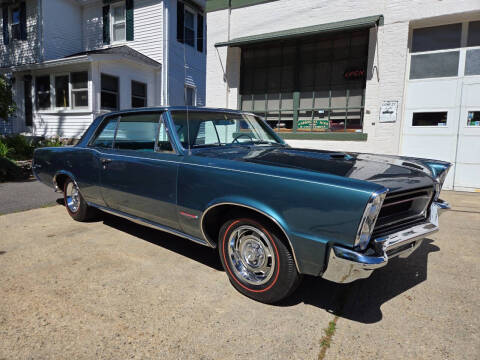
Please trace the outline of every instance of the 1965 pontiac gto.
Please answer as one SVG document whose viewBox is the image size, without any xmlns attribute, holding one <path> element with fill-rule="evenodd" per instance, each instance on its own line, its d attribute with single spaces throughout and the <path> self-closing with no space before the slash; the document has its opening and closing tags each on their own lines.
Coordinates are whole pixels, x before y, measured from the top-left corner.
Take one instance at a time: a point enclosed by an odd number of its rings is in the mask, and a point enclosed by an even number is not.
<svg viewBox="0 0 480 360">
<path fill-rule="evenodd" d="M 101 210 L 171 233 L 218 250 L 222 264 L 233 286 L 242 293 L 261 302 L 272 303 L 283 299 L 295 290 L 303 274 L 318 276 L 339 283 L 347 283 L 367 277 L 376 269 L 384 267 L 393 256 L 407 257 L 420 245 L 423 239 L 438 230 L 438 212 L 450 206 L 438 197 L 451 163 L 413 158 L 299 149 L 289 147 L 263 120 L 252 114 L 237 111 L 202 108 L 169 107 L 131 110 L 106 114 L 97 118 L 75 147 L 37 149 L 34 156 L 34 173 L 39 180 L 63 192 L 68 213 L 75 220 L 84 221 L 93 217 Z"/>
</svg>

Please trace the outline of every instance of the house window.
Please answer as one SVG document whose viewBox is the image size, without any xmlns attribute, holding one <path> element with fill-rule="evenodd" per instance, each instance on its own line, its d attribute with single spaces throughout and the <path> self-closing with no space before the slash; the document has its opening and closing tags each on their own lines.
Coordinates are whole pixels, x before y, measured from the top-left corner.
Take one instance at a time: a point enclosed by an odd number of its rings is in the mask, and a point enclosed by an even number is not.
<svg viewBox="0 0 480 360">
<path fill-rule="evenodd" d="M 65 108 L 69 107 L 69 78 L 68 74 L 66 75 L 61 75 L 55 76 L 55 107 L 60 108 Z"/>
<path fill-rule="evenodd" d="M 113 41 L 115 42 L 126 41 L 126 19 L 125 4 L 121 3 L 123 4 L 113 5 L 111 9 L 111 19 L 112 27 Z"/>
<path fill-rule="evenodd" d="M 185 105 L 190 106 L 195 106 L 196 104 L 196 92 L 194 87 L 185 85 Z"/>
<path fill-rule="evenodd" d="M 21 38 L 21 25 L 20 8 L 16 8 L 12 10 L 12 13 L 11 18 L 12 16 L 11 33 L 12 39 L 15 39 L 20 40 Z"/>
<path fill-rule="evenodd" d="M 194 23 L 195 15 L 190 11 L 186 9 L 185 8 L 184 19 L 184 29 L 185 43 L 193 47 L 195 46 L 195 30 Z"/>
<path fill-rule="evenodd" d="M 86 71 L 84 72 L 77 72 L 71 73 L 71 81 L 72 103 L 72 108 L 83 108 L 88 107 L 88 72 Z"/>
<path fill-rule="evenodd" d="M 111 75 L 101 74 L 101 108 L 109 110 L 117 110 L 119 107 L 119 81 L 117 77 L 109 76 Z"/>
<path fill-rule="evenodd" d="M 147 105 L 147 85 L 144 83 L 139 82 L 135 81 L 131 81 L 131 92 L 132 98 L 131 100 L 132 104 L 132 108 L 142 107 L 146 107 Z"/>
<path fill-rule="evenodd" d="M 50 78 L 49 74 L 48 75 L 36 77 L 35 81 L 36 103 L 37 109 L 49 109 L 51 105 L 50 94 Z"/>
<path fill-rule="evenodd" d="M 414 112 L 412 119 L 412 126 L 447 126 L 447 112 Z"/>
</svg>

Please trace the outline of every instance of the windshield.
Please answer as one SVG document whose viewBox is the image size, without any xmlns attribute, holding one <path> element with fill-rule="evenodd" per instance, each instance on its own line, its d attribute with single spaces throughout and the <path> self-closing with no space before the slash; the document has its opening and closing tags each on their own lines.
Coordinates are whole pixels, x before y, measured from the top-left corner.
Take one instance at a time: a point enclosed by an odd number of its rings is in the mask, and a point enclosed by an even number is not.
<svg viewBox="0 0 480 360">
<path fill-rule="evenodd" d="M 272 134 L 273 132 L 267 125 L 258 118 L 252 115 L 216 112 L 198 111 L 188 111 L 188 123 L 187 120 L 187 111 L 172 111 L 171 114 L 179 138 L 184 148 L 193 148 L 225 145 L 232 144 L 237 145 L 241 144 L 254 145 L 281 145 L 282 143 Z"/>
</svg>

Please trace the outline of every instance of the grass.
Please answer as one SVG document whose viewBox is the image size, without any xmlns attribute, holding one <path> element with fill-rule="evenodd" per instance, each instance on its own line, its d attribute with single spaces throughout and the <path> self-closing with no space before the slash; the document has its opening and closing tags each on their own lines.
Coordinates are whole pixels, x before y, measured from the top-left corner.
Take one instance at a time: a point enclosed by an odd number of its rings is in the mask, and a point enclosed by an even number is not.
<svg viewBox="0 0 480 360">
<path fill-rule="evenodd" d="M 329 322 L 328 327 L 324 329 L 324 334 L 325 334 L 322 338 L 320 342 L 321 347 L 320 348 L 320 352 L 318 356 L 318 360 L 323 360 L 325 356 L 327 350 L 330 346 L 334 335 L 336 330 L 336 324 L 338 320 L 338 316 L 335 316 L 333 320 Z"/>
</svg>

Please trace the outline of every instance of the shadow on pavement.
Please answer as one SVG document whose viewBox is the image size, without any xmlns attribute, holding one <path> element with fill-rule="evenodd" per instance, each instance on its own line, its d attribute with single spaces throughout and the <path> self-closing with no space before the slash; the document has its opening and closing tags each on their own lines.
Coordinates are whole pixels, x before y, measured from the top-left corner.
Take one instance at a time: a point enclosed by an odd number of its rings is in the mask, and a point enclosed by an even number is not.
<svg viewBox="0 0 480 360">
<path fill-rule="evenodd" d="M 392 258 L 386 267 L 376 270 L 369 278 L 344 285 L 331 282 L 315 277 L 305 277 L 302 283 L 295 293 L 279 306 L 290 306 L 301 302 L 321 308 L 340 317 L 364 323 L 375 323 L 382 319 L 381 308 L 382 304 L 412 288 L 427 279 L 427 266 L 429 253 L 441 250 L 429 239 L 425 239 L 420 247 L 407 258 Z"/>
<path fill-rule="evenodd" d="M 344 285 L 331 282 L 317 277 L 305 276 L 300 286 L 294 294 L 284 301 L 274 306 L 292 306 L 303 303 L 318 307 L 338 316 L 363 323 L 375 323 L 382 319 L 381 308 L 382 304 L 412 288 L 422 282 L 426 280 L 428 259 L 430 253 L 440 251 L 439 247 L 433 244 L 433 240 L 425 239 L 420 247 L 406 259 L 397 258 L 391 259 L 386 267 L 376 270 L 369 278 Z M 119 217 L 103 213 L 100 219 L 106 225 L 164 248 L 203 264 L 219 271 L 224 271 L 218 256 L 217 250 L 206 247 L 167 233 L 134 223 Z"/>
<path fill-rule="evenodd" d="M 103 213 L 102 217 L 104 224 L 154 244 L 203 264 L 217 270 L 223 270 L 220 260 L 218 256 L 217 250 L 201 245 L 195 243 L 189 240 L 158 230 L 153 229 L 107 213 Z"/>
</svg>

